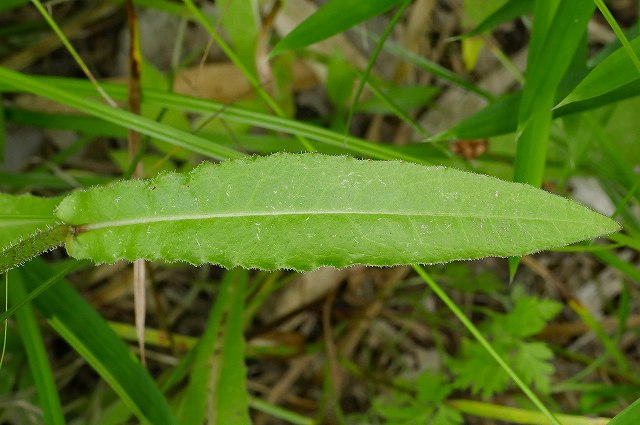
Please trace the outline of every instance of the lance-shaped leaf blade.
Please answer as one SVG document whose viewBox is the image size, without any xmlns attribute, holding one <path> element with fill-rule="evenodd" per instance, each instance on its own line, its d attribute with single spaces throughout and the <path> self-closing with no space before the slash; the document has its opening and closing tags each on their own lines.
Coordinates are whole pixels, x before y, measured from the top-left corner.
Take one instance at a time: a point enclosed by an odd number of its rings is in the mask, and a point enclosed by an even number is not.
<svg viewBox="0 0 640 425">
<path fill-rule="evenodd" d="M 59 220 L 76 227 L 65 243 L 70 256 L 102 262 L 143 258 L 150 260 L 185 261 L 194 264 L 213 263 L 228 267 L 310 270 L 325 265 L 340 267 L 356 264 L 383 266 L 416 263 L 432 263 L 492 256 L 522 255 L 613 232 L 619 227 L 615 222 L 578 204 L 527 185 L 502 181 L 494 178 L 441 167 L 429 167 L 393 161 L 367 161 L 314 154 L 301 155 L 280 154 L 226 162 L 218 165 L 204 164 L 187 174 L 166 174 L 147 181 L 126 181 L 74 193 L 63 200 L 56 211 Z"/>
</svg>

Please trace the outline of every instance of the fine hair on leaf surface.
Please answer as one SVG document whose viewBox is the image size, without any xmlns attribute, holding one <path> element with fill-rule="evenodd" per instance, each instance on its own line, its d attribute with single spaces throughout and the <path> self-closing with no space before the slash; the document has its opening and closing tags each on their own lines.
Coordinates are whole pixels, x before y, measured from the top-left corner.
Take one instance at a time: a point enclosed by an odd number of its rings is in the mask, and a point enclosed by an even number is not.
<svg viewBox="0 0 640 425">
<path fill-rule="evenodd" d="M 167 173 L 150 180 L 124 181 L 72 193 L 61 201 L 55 212 L 57 219 L 74 228 L 66 237 L 66 249 L 72 257 L 100 262 L 143 259 L 196 264 L 213 263 L 229 268 L 239 266 L 247 268 L 311 270 L 325 265 L 341 267 L 357 264 L 388 266 L 399 264 L 448 262 L 453 260 L 526 254 L 563 245 L 617 231 L 617 223 L 578 204 L 527 185 L 507 182 L 490 177 L 442 167 L 429 167 L 394 161 L 368 161 L 316 154 L 278 154 L 266 157 L 256 157 L 213 165 L 206 162 L 187 174 Z"/>
</svg>

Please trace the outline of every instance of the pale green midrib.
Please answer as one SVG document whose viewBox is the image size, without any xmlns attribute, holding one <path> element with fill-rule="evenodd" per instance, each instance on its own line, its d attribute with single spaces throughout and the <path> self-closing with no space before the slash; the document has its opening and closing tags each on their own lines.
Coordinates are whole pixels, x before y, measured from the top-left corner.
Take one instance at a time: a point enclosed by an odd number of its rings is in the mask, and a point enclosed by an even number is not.
<svg viewBox="0 0 640 425">
<path fill-rule="evenodd" d="M 223 218 L 243 218 L 273 216 L 286 216 L 305 215 L 309 216 L 320 215 L 343 215 L 366 216 L 394 216 L 417 217 L 442 217 L 476 219 L 492 219 L 532 221 L 560 223 L 569 223 L 577 225 L 593 225 L 593 223 L 567 219 L 513 216 L 487 215 L 477 215 L 427 212 L 423 213 L 415 212 L 360 211 L 311 210 L 313 211 L 279 211 L 212 213 L 146 217 L 100 222 L 74 226 L 84 232 L 107 228 L 149 224 L 163 222 L 190 221 Z"/>
</svg>

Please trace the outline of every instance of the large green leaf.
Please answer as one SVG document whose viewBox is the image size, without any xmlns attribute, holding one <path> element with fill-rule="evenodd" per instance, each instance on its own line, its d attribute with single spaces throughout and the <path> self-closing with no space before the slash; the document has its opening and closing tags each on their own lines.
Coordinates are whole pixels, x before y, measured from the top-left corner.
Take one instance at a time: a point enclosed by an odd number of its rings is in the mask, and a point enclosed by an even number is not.
<svg viewBox="0 0 640 425">
<path fill-rule="evenodd" d="M 273 56 L 288 50 L 300 49 L 344 31 L 361 22 L 383 13 L 401 2 L 403 0 L 332 0 L 325 4 L 315 13 L 309 17 L 293 30 L 274 47 L 271 54 Z"/>
<path fill-rule="evenodd" d="M 353 264 L 384 265 L 440 262 L 489 256 L 521 255 L 617 231 L 617 223 L 580 205 L 526 185 L 506 182 L 493 178 L 440 167 L 427 167 L 409 163 L 365 161 L 344 157 L 282 154 L 228 162 L 217 165 L 204 164 L 188 174 L 166 174 L 147 181 L 126 181 L 74 193 L 63 200 L 55 213 L 64 222 L 76 227 L 65 243 L 70 255 L 99 262 L 143 258 L 151 260 L 186 261 L 193 264 L 214 263 L 222 266 L 270 269 L 285 268 L 308 270 L 327 265 L 341 267 Z"/>
</svg>

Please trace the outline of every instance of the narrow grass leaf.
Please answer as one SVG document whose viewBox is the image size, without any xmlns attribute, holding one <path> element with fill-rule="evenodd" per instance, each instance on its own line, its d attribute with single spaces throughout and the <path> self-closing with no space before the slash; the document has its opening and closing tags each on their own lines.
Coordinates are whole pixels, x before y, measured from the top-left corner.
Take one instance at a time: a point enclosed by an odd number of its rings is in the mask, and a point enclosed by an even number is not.
<svg viewBox="0 0 640 425">
<path fill-rule="evenodd" d="M 16 320 L 20 337 L 26 350 L 29 367 L 38 393 L 38 405 L 41 410 L 44 424 L 49 425 L 64 425 L 65 421 L 52 371 L 35 315 L 32 305 L 26 304 L 16 314 Z M 19 273 L 12 273 L 9 288 L 10 297 L 13 304 L 18 303 L 24 299 L 27 295 L 23 276 Z"/>
<path fill-rule="evenodd" d="M 246 368 L 244 362 L 243 312 L 245 288 L 248 276 L 245 270 L 235 269 L 226 273 L 222 282 L 208 321 L 206 330 L 197 345 L 194 363 L 186 393 L 181 402 L 178 418 L 180 424 L 207 423 L 213 425 L 231 424 L 236 425 L 251 424 L 248 413 L 249 397 L 246 386 Z"/>
<path fill-rule="evenodd" d="M 472 30 L 462 35 L 461 37 L 471 37 L 490 30 L 503 23 L 507 22 L 524 15 L 532 13 L 534 1 L 530 0 L 509 0 L 494 12 L 489 15 Z"/>
<path fill-rule="evenodd" d="M 522 92 L 517 92 L 503 97 L 455 125 L 455 126 L 427 139 L 430 142 L 459 139 L 479 139 L 507 134 L 517 130 L 517 119 Z M 592 110 L 625 99 L 640 95 L 640 79 L 630 83 L 599 96 L 584 100 L 568 103 L 564 101 L 562 106 L 555 107 L 553 111 L 553 119 Z"/>
<path fill-rule="evenodd" d="M 116 109 L 104 110 L 105 106 L 79 96 L 92 96 L 93 88 L 85 80 L 28 76 L 19 73 L 19 81 L 12 79 L 2 79 L 6 72 L 16 74 L 15 72 L 0 67 L 0 90 L 8 91 L 30 92 L 73 107 L 81 111 L 125 127 L 134 128 L 143 133 L 213 158 L 233 158 L 243 156 L 239 152 L 186 132 Z M 242 123 L 314 140 L 341 151 L 378 159 L 398 159 L 425 164 L 429 163 L 417 156 L 406 153 L 385 145 L 372 143 L 356 137 L 348 136 L 323 128 L 295 120 L 247 110 L 203 99 L 152 90 L 143 90 L 143 102 L 167 108 L 204 114 L 212 114 L 235 123 Z M 118 99 L 126 99 L 126 86 L 103 84 L 102 87 L 111 95 Z M 13 175 L 8 180 L 9 184 L 17 178 L 27 178 Z M 64 98 L 57 97 L 60 93 L 64 93 Z M 104 111 L 109 116 L 103 116 Z M 31 83 L 37 85 L 35 89 Z M 138 125 L 142 122 L 144 126 Z"/>
<path fill-rule="evenodd" d="M 293 30 L 274 47 L 270 55 L 274 56 L 289 50 L 299 49 L 330 37 L 346 30 L 362 22 L 385 12 L 403 0 L 379 0 L 375 1 L 363 0 L 332 0 L 325 4 Z"/>
<path fill-rule="evenodd" d="M 216 4 L 221 12 L 220 22 L 229 38 L 239 61 L 241 61 L 246 69 L 257 79 L 256 56 L 256 50 L 258 42 L 260 19 L 257 0 L 225 0 Z"/>
<path fill-rule="evenodd" d="M 493 96 L 476 85 L 464 79 L 454 72 L 400 45 L 389 40 L 384 45 L 385 50 L 392 53 L 414 65 L 420 69 L 455 85 L 466 89 L 477 94 L 487 100 L 492 100 Z M 375 41 L 380 39 L 377 37 L 371 37 Z"/>
<path fill-rule="evenodd" d="M 594 333 L 604 347 L 607 353 L 616 363 L 619 369 L 628 374 L 630 370 L 630 367 L 624 355 L 616 343 L 607 333 L 603 326 L 586 307 L 575 301 L 571 300 L 569 302 L 569 306 Z"/>
<path fill-rule="evenodd" d="M 98 102 L 80 97 L 70 92 L 6 68 L 0 67 L 0 78 L 4 83 L 20 91 L 26 91 L 52 100 L 98 117 L 110 122 L 119 124 L 141 133 L 164 141 L 176 146 L 183 147 L 191 151 L 219 159 L 238 158 L 245 155 L 237 151 L 204 139 L 187 132 L 182 131 L 147 118 L 133 114 L 122 109 L 114 108 Z"/>
<path fill-rule="evenodd" d="M 558 106 L 559 107 L 572 103 L 595 98 L 604 95 L 635 81 L 640 79 L 640 74 L 629 56 L 627 49 L 621 47 L 601 61 L 594 69 L 592 69 L 589 73 L 575 88 L 567 97 L 560 102 Z M 640 37 L 637 37 L 630 42 L 630 47 L 635 54 L 640 54 Z"/>
<path fill-rule="evenodd" d="M 580 0 L 563 0 L 557 7 L 557 11 L 548 26 L 537 32 L 536 27 L 541 22 L 536 15 L 527 72 L 527 79 L 519 108 L 516 160 L 515 165 L 514 180 L 531 184 L 537 186 L 541 185 L 546 156 L 547 144 L 552 115 L 551 111 L 557 87 L 569 65 L 580 42 L 595 7 L 593 3 Z M 536 14 L 544 8 L 536 6 Z M 543 48 L 550 45 L 554 45 L 553 49 Z"/>
<path fill-rule="evenodd" d="M 35 298 L 33 303 L 48 322 L 94 369 L 112 388 L 138 418 L 142 422 L 158 425 L 172 425 L 176 423 L 171 413 L 166 400 L 149 374 L 140 364 L 131 351 L 87 302 L 73 289 L 64 280 L 49 288 L 46 297 Z M 43 260 L 37 259 L 23 268 L 27 288 L 32 291 L 51 276 L 52 272 Z"/>
<path fill-rule="evenodd" d="M 552 119 L 552 109 L 559 83 L 568 68 L 586 29 L 586 25 L 592 14 L 595 7 L 592 3 L 581 0 L 538 0 L 535 6 L 535 16 L 528 59 L 527 77 L 520 104 L 516 137 L 516 153 L 514 167 L 514 181 L 526 183 L 539 187 L 542 182 L 546 160 L 548 140 Z M 518 257 L 509 258 L 510 281 L 514 278 L 519 261 Z M 546 48 L 553 44 L 554 49 Z"/>
<path fill-rule="evenodd" d="M 311 270 L 324 265 L 340 267 L 356 264 L 387 266 L 396 264 L 431 263 L 495 256 L 521 255 L 617 231 L 617 223 L 582 206 L 532 187 L 442 167 L 426 167 L 408 163 L 364 161 L 343 157 L 280 154 L 212 165 L 204 164 L 188 174 L 166 174 L 147 181 L 124 181 L 108 186 L 73 193 L 63 200 L 56 213 L 60 220 L 75 227 L 75 232 L 67 238 L 66 246 L 70 256 L 102 262 L 142 258 L 151 260 L 184 261 L 194 264 L 213 263 L 228 267 Z"/>
</svg>

